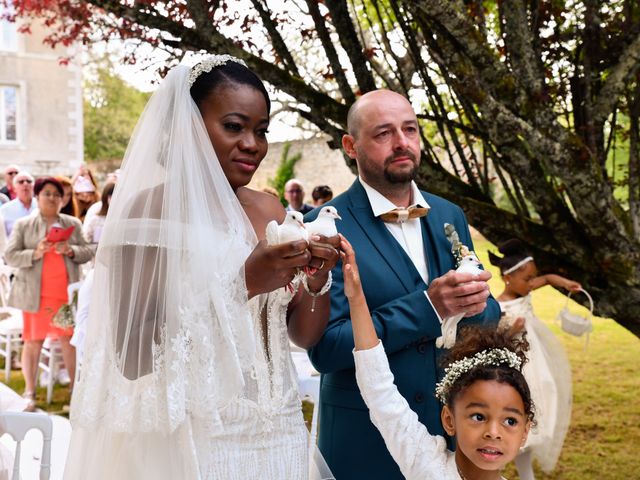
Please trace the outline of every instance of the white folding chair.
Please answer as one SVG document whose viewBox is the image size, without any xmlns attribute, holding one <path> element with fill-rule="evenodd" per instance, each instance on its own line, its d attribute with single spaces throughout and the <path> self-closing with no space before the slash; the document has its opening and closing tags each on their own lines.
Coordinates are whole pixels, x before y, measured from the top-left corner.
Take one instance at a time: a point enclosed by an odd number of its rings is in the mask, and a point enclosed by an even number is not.
<svg viewBox="0 0 640 480">
<path fill-rule="evenodd" d="M 10 378 L 12 353 L 14 351 L 18 352 L 22 343 L 23 319 L 21 310 L 2 306 L 0 309 L 0 356 L 4 357 L 5 361 L 5 382 L 8 383 Z"/>
<path fill-rule="evenodd" d="M 61 366 L 63 364 L 62 349 L 59 341 L 46 338 L 40 353 L 40 357 L 38 365 L 39 369 L 38 378 L 40 378 L 40 372 L 46 372 L 48 376 L 46 384 L 47 392 L 47 404 L 50 404 L 52 400 L 53 389 Z"/>
<path fill-rule="evenodd" d="M 0 306 L 4 307 L 8 306 L 7 302 L 8 300 L 11 284 L 10 280 L 13 273 L 15 269 L 3 263 L 0 258 Z"/>
<path fill-rule="evenodd" d="M 19 472 L 20 466 L 21 443 L 24 439 L 27 432 L 32 429 L 37 429 L 41 431 L 43 438 L 42 452 L 40 462 L 40 469 L 39 480 L 47 480 L 50 478 L 51 466 L 50 462 L 51 456 L 52 422 L 48 415 L 39 413 L 15 412 L 5 412 L 0 414 L 0 434 L 8 433 L 17 442 L 12 476 L 12 480 L 19 480 L 20 476 Z"/>
</svg>

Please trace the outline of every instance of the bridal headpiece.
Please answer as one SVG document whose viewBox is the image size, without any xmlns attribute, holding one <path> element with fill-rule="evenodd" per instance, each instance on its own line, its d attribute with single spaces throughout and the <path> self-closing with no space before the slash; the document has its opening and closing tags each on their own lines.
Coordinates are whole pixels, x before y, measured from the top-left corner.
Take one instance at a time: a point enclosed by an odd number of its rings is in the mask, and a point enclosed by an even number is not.
<svg viewBox="0 0 640 480">
<path fill-rule="evenodd" d="M 447 396 L 450 389 L 458 380 L 464 374 L 477 367 L 490 365 L 497 366 L 504 365 L 519 370 L 523 363 L 516 353 L 505 348 L 484 350 L 469 357 L 465 357 L 450 364 L 445 370 L 445 374 L 443 378 L 436 386 L 435 392 L 437 397 L 442 403 L 446 403 Z"/>
<path fill-rule="evenodd" d="M 230 62 L 238 63 L 246 67 L 246 65 L 244 61 L 238 58 L 228 54 L 216 54 L 205 59 L 192 67 L 187 80 L 189 87 L 193 86 L 198 77 L 204 73 L 209 73 L 212 69 Z"/>
</svg>

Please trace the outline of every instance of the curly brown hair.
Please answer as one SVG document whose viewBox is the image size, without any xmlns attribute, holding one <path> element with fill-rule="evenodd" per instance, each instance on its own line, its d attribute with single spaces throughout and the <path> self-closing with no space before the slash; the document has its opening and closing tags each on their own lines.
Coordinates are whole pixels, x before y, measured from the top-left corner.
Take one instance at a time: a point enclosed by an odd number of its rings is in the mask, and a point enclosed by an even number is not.
<svg viewBox="0 0 640 480">
<path fill-rule="evenodd" d="M 512 386 L 520 395 L 523 401 L 526 415 L 530 421 L 534 422 L 535 410 L 528 384 L 522 373 L 522 368 L 527 361 L 526 353 L 530 347 L 525 334 L 508 329 L 499 328 L 499 329 L 476 326 L 467 326 L 460 330 L 457 341 L 441 360 L 441 365 L 444 369 L 451 364 L 466 357 L 470 357 L 482 351 L 494 349 L 506 349 L 516 354 L 521 361 L 520 369 L 513 368 L 506 365 L 482 365 L 471 369 L 461 375 L 445 393 L 445 402 L 451 409 L 457 396 L 477 381 L 483 380 L 488 381 L 492 380 Z"/>
</svg>

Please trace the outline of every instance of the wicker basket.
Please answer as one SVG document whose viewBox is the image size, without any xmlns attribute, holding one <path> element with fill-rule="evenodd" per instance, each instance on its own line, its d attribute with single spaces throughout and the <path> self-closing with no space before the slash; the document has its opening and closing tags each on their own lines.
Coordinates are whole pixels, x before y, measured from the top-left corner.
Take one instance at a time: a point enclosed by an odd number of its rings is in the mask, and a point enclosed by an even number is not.
<svg viewBox="0 0 640 480">
<path fill-rule="evenodd" d="M 589 314 L 585 316 L 570 312 L 568 308 L 569 300 L 571 292 L 568 294 L 565 306 L 558 314 L 557 318 L 560 322 L 562 330 L 574 336 L 581 336 L 586 333 L 587 334 L 593 330 L 592 319 L 594 305 L 591 296 L 584 290 L 580 288 L 580 292 L 584 293 L 587 297 L 590 305 L 589 310 Z"/>
</svg>

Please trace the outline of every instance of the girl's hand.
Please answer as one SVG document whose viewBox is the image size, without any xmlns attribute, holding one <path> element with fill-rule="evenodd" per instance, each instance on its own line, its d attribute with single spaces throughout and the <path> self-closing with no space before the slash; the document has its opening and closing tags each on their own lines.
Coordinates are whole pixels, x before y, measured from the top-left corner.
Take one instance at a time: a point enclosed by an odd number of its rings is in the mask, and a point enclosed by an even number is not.
<svg viewBox="0 0 640 480">
<path fill-rule="evenodd" d="M 38 244 L 35 249 L 33 253 L 33 260 L 38 260 L 42 258 L 43 256 L 53 245 L 52 243 L 47 241 L 44 237 Z"/>
<path fill-rule="evenodd" d="M 290 283 L 300 268 L 307 265 L 311 259 L 311 254 L 308 249 L 307 241 L 301 240 L 268 247 L 266 240 L 261 240 L 254 249 L 245 262 L 245 278 L 249 299 L 259 294 L 273 291 Z"/>
<path fill-rule="evenodd" d="M 563 287 L 573 293 L 576 293 L 581 290 L 582 287 L 580 283 L 578 282 L 567 279 L 563 279 L 565 280 Z"/>
<path fill-rule="evenodd" d="M 342 250 L 341 255 L 343 264 L 342 266 L 344 278 L 344 291 L 345 295 L 348 299 L 352 299 L 357 296 L 363 295 L 358 269 L 353 248 L 343 235 L 340 235 L 340 245 Z"/>
</svg>

